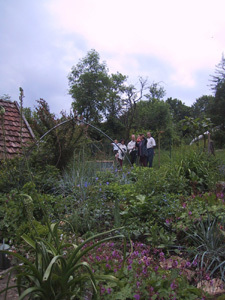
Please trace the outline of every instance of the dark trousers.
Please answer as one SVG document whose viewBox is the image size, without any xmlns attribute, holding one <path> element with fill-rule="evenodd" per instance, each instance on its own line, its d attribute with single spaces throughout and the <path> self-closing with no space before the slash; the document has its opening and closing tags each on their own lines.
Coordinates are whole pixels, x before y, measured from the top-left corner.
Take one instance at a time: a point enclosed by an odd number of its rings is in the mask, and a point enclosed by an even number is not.
<svg viewBox="0 0 225 300">
<path fill-rule="evenodd" d="M 154 148 L 151 148 L 147 149 L 148 154 L 147 161 L 147 166 L 152 167 L 154 155 Z"/>
<path fill-rule="evenodd" d="M 132 165 L 136 162 L 137 156 L 137 151 L 135 150 L 136 151 L 131 151 L 130 154 L 130 160 Z"/>
<path fill-rule="evenodd" d="M 147 157 L 145 156 L 140 156 L 139 160 L 140 166 L 142 166 L 146 167 L 147 165 Z"/>
</svg>

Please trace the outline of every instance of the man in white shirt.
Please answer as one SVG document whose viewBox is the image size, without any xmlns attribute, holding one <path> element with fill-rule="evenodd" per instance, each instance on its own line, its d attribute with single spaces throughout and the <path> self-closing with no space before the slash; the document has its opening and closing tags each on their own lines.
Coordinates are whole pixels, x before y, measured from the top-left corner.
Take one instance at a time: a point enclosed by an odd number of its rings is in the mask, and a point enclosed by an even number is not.
<svg viewBox="0 0 225 300">
<path fill-rule="evenodd" d="M 154 148 L 156 145 L 155 139 L 152 137 L 150 132 L 147 132 L 147 150 L 148 154 L 147 159 L 147 166 L 152 167 L 154 155 Z"/>
<path fill-rule="evenodd" d="M 137 154 L 136 141 L 134 133 L 133 135 L 132 133 L 131 140 L 128 144 L 127 147 L 128 152 L 129 150 L 131 164 L 133 165 L 136 162 Z"/>
</svg>

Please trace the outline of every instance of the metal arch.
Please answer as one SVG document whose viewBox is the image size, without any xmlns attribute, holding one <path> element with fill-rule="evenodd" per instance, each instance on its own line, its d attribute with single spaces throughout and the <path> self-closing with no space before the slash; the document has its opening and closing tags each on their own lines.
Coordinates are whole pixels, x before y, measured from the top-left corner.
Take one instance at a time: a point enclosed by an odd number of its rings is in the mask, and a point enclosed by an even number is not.
<svg viewBox="0 0 225 300">
<path fill-rule="evenodd" d="M 60 123 L 56 125 L 45 133 L 45 134 L 40 137 L 39 141 L 40 141 L 49 133 L 56 128 L 62 125 L 74 120 L 75 119 L 76 121 L 81 122 L 93 128 L 101 133 L 111 141 L 114 142 L 114 140 L 101 130 L 93 125 L 85 121 L 80 119 L 79 119 L 76 115 L 74 119 L 73 119 L 67 120 Z M 131 167 L 132 165 L 126 153 L 124 153 L 130 165 Z M 117 145 L 120 150 L 123 151 L 120 147 L 121 146 Z"/>
</svg>

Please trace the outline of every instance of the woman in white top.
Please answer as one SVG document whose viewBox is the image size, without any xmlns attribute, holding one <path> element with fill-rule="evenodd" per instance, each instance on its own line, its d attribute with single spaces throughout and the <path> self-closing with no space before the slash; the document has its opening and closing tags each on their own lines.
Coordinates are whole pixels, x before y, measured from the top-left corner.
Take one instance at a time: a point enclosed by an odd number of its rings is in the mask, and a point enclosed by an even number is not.
<svg viewBox="0 0 225 300">
<path fill-rule="evenodd" d="M 125 141 L 126 140 L 122 139 L 119 145 L 119 148 L 118 155 L 119 153 L 118 158 L 121 168 L 123 165 L 123 161 L 125 157 L 125 153 L 127 152 L 127 148 L 125 144 Z"/>
</svg>

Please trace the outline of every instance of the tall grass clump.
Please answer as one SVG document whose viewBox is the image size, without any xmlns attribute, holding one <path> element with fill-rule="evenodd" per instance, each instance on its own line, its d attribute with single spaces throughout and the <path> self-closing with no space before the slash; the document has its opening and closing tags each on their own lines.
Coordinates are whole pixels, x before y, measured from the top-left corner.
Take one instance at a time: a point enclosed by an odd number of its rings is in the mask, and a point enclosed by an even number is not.
<svg viewBox="0 0 225 300">
<path fill-rule="evenodd" d="M 17 280 L 15 286 L 9 286 L 9 282 L 6 288 L 1 291 L 0 294 L 5 294 L 5 299 L 7 299 L 7 292 L 12 288 L 18 288 L 19 300 L 26 299 L 38 299 L 42 300 L 81 299 L 85 299 L 89 293 L 92 299 L 97 299 L 99 292 L 97 286 L 97 282 L 101 281 L 105 282 L 112 281 L 117 284 L 118 280 L 115 276 L 102 274 L 95 274 L 91 265 L 84 260 L 85 256 L 93 249 L 106 242 L 113 239 L 125 239 L 122 234 L 111 235 L 116 231 L 112 230 L 91 237 L 86 240 L 79 243 L 74 243 L 72 238 L 65 240 L 59 229 L 59 223 L 50 224 L 48 221 L 47 223 L 49 231 L 48 239 L 43 239 L 36 236 L 35 240 L 25 235 L 22 236 L 23 239 L 31 248 L 30 254 L 33 259 L 29 259 L 15 252 L 1 251 L 1 252 L 15 257 L 21 264 L 12 268 L 9 272 L 16 271 L 16 276 Z"/>
</svg>

